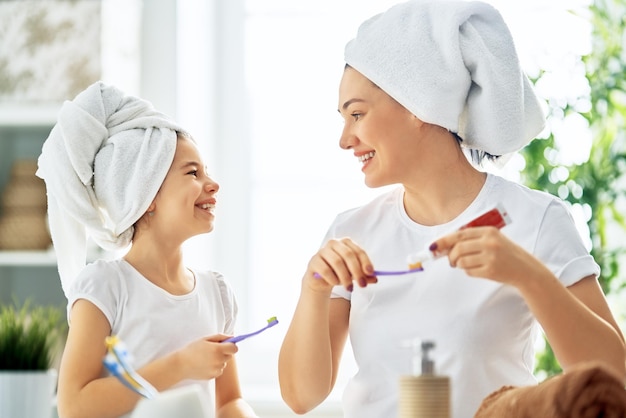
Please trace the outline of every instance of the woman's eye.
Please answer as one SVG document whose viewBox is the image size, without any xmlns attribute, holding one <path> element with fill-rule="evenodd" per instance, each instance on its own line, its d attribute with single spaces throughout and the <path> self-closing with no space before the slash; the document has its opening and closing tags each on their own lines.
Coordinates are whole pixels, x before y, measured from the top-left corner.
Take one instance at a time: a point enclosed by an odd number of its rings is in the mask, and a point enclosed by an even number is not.
<svg viewBox="0 0 626 418">
<path fill-rule="evenodd" d="M 192 170 L 190 171 L 186 174 L 190 174 L 196 176 L 197 176 L 198 170 Z"/>
<path fill-rule="evenodd" d="M 351 115 L 354 119 L 355 121 L 359 120 L 362 115 L 363 114 L 359 113 L 354 112 L 356 113 L 351 113 Z"/>
</svg>

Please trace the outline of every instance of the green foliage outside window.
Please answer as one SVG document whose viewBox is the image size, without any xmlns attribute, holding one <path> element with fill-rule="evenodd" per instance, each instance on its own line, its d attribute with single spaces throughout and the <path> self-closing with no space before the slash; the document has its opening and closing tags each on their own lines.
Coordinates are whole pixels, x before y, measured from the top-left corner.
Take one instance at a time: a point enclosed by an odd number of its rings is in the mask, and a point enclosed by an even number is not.
<svg viewBox="0 0 626 418">
<path fill-rule="evenodd" d="M 595 0 L 589 7 L 589 17 L 592 29 L 592 50 L 588 55 L 581 57 L 589 87 L 589 96 L 579 98 L 571 103 L 549 103 L 550 111 L 549 118 L 565 118 L 576 113 L 587 121 L 592 135 L 592 142 L 589 160 L 579 164 L 564 164 L 558 161 L 558 144 L 552 132 L 547 138 L 533 141 L 521 151 L 527 164 L 521 175 L 521 182 L 532 188 L 543 190 L 558 196 L 573 205 L 579 205 L 589 216 L 587 222 L 593 247 L 591 253 L 602 269 L 600 283 L 606 294 L 617 292 L 626 287 L 626 271 L 619 268 L 626 259 L 626 221 L 623 213 L 626 203 L 626 0 Z M 561 371 L 548 344 L 546 350 L 539 356 L 536 372 L 543 376 L 550 376 Z M 589 101 L 590 106 L 580 108 L 580 101 Z M 540 81 L 545 74 L 539 74 L 536 82 Z"/>
</svg>

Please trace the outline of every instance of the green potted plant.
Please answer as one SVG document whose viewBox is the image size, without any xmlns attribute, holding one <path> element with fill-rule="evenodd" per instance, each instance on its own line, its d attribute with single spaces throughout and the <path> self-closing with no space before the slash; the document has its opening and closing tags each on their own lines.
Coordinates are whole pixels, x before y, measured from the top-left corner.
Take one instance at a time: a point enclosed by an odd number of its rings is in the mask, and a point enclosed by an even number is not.
<svg viewBox="0 0 626 418">
<path fill-rule="evenodd" d="M 61 309 L 53 307 L 35 306 L 28 301 L 21 305 L 16 302 L 9 305 L 0 306 L 0 417 L 51 417 L 57 379 L 57 372 L 53 365 L 65 326 Z"/>
</svg>

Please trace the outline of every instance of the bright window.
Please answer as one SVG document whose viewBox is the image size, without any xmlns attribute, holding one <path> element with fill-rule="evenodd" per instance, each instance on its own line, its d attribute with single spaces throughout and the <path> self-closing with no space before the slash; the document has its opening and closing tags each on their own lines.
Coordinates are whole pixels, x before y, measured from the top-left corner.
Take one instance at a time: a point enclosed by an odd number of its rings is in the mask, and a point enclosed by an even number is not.
<svg viewBox="0 0 626 418">
<path fill-rule="evenodd" d="M 384 10 L 397 1 L 354 0 L 306 2 L 282 0 L 228 0 L 209 6 L 202 1 L 179 1 L 180 62 L 179 69 L 179 121 L 207 141 L 202 143 L 209 156 L 209 167 L 223 188 L 218 195 L 217 225 L 214 234 L 193 242 L 188 251 L 193 261 L 223 272 L 235 288 L 241 305 L 239 331 L 252 330 L 262 325 L 269 316 L 277 316 L 281 324 L 259 337 L 241 344 L 239 353 L 240 371 L 244 388 L 254 388 L 254 396 L 266 399 L 280 399 L 276 365 L 280 345 L 297 301 L 302 273 L 336 214 L 366 201 L 381 192 L 364 186 L 359 164 L 350 152 L 339 150 L 338 142 L 342 121 L 336 110 L 338 85 L 343 69 L 343 46 L 353 37 L 360 22 L 377 12 Z M 583 21 L 564 12 L 565 7 L 577 7 L 588 2 L 545 1 L 511 2 L 494 0 L 511 26 L 524 65 L 533 73 L 538 67 L 572 61 L 574 55 L 584 53 L 589 46 Z M 346 381 L 356 368 L 347 349 L 338 383 L 331 399 L 338 400 Z"/>
</svg>

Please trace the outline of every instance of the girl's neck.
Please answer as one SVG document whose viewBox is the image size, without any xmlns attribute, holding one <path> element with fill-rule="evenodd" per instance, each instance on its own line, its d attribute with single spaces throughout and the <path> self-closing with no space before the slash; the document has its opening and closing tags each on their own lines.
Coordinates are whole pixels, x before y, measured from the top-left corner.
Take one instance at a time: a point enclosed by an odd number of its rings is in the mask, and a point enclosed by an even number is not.
<svg viewBox="0 0 626 418">
<path fill-rule="evenodd" d="M 131 265 L 143 276 L 157 286 L 162 288 L 172 294 L 185 294 L 190 292 L 194 286 L 194 278 L 192 273 L 183 265 L 182 249 L 178 247 L 174 249 L 167 249 L 148 244 L 143 246 L 143 242 L 135 242 L 124 257 L 125 261 Z"/>
</svg>

